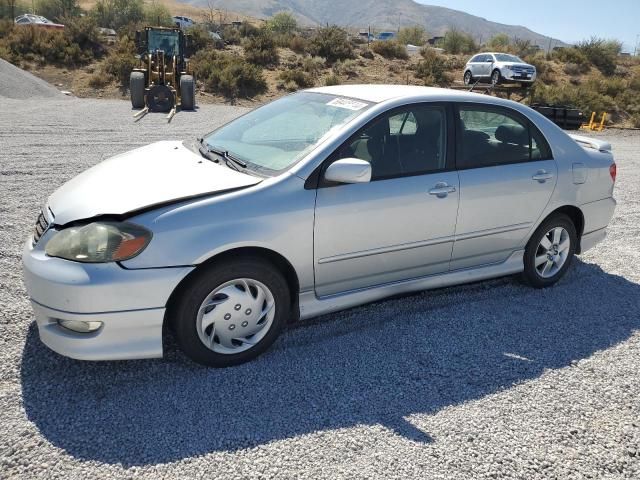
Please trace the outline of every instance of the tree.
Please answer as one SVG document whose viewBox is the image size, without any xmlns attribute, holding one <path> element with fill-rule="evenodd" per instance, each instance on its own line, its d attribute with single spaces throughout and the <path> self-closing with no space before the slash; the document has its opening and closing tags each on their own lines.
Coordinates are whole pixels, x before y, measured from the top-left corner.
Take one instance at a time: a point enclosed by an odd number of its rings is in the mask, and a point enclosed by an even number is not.
<svg viewBox="0 0 640 480">
<path fill-rule="evenodd" d="M 173 26 L 174 22 L 171 14 L 167 7 L 159 3 L 154 0 L 149 4 L 145 6 L 144 11 L 145 22 L 150 25 L 159 26 Z"/>
<path fill-rule="evenodd" d="M 298 27 L 296 19 L 290 13 L 286 12 L 279 12 L 270 19 L 269 19 L 267 23 L 267 27 L 275 33 L 280 34 L 292 35 L 296 31 Z"/>
<path fill-rule="evenodd" d="M 99 27 L 104 27 L 118 29 L 130 23 L 136 23 L 141 22 L 145 19 L 144 12 L 144 5 L 142 0 L 98 0 L 91 12 L 95 19 Z"/>
<path fill-rule="evenodd" d="M 400 29 L 397 36 L 398 41 L 402 44 L 405 45 L 409 44 L 419 46 L 423 46 L 426 42 L 427 37 L 426 30 L 422 26 L 416 25 L 415 26 L 405 27 Z"/>
<path fill-rule="evenodd" d="M 442 42 L 442 47 L 447 53 L 454 54 L 470 54 L 477 51 L 477 45 L 470 35 L 454 28 L 446 32 L 446 33 Z"/>
<path fill-rule="evenodd" d="M 486 46 L 491 50 L 503 52 L 507 52 L 509 49 L 511 43 L 509 37 L 505 34 L 501 33 L 494 36 L 487 42 Z"/>
<path fill-rule="evenodd" d="M 62 21 L 63 18 L 77 16 L 80 14 L 80 9 L 77 0 L 37 0 L 35 3 L 35 10 L 37 14 L 54 21 Z"/>
</svg>

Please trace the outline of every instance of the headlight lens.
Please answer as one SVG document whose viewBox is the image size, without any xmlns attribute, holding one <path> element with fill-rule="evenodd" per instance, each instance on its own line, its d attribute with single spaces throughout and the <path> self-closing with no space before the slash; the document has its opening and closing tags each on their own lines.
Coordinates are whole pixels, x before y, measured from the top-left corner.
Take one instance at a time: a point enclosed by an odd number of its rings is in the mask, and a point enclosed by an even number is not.
<svg viewBox="0 0 640 480">
<path fill-rule="evenodd" d="M 151 232 L 141 226 L 124 222 L 96 222 L 82 226 L 70 227 L 61 231 L 52 237 L 46 244 L 45 251 L 47 255 L 85 263 L 102 263 L 126 260 L 136 256 L 148 245 L 152 236 Z"/>
</svg>

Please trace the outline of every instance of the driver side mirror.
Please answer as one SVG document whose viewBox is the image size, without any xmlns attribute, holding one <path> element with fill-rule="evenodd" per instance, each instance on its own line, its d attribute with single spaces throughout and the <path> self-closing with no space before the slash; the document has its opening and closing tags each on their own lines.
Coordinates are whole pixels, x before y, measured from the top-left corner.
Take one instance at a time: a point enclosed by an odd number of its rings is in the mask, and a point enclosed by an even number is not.
<svg viewBox="0 0 640 480">
<path fill-rule="evenodd" d="M 328 181 L 347 184 L 364 183 L 370 182 L 372 174 L 372 169 L 370 163 L 361 159 L 351 158 L 345 158 L 336 161 L 329 166 L 325 171 L 324 178 Z"/>
</svg>

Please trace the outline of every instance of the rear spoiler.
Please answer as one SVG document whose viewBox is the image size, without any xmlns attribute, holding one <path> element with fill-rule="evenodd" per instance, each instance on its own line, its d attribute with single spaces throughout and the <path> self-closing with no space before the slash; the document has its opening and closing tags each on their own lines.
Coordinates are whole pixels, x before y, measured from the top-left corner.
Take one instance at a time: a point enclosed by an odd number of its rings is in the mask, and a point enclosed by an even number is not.
<svg viewBox="0 0 640 480">
<path fill-rule="evenodd" d="M 589 137 L 581 136 L 572 134 L 568 134 L 572 139 L 581 146 L 585 148 L 593 149 L 602 152 L 611 153 L 612 147 L 610 143 L 605 141 L 600 140 Z"/>
</svg>

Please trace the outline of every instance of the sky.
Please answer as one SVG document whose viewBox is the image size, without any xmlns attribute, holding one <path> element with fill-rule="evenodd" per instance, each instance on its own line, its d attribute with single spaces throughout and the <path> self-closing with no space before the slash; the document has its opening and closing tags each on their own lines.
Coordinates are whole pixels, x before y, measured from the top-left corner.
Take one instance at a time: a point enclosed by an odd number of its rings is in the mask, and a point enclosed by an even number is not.
<svg viewBox="0 0 640 480">
<path fill-rule="evenodd" d="M 537 0 L 533 1 L 503 0 L 415 0 L 419 3 L 441 6 L 466 12 L 496 22 L 524 26 L 536 32 L 571 43 L 595 36 L 606 38 L 614 38 L 623 42 L 625 51 L 633 53 L 640 33 L 640 0 Z"/>
</svg>

